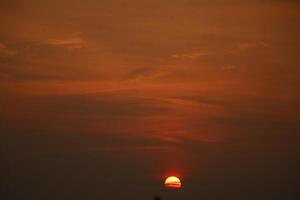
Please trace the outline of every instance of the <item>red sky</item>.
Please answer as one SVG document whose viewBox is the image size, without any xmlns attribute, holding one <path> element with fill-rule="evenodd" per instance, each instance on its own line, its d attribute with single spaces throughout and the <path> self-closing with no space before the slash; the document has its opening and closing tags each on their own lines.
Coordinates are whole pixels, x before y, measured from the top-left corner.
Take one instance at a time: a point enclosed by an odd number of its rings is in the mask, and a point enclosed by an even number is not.
<svg viewBox="0 0 300 200">
<path fill-rule="evenodd" d="M 164 194 L 176 199 L 220 198 L 225 199 L 288 199 L 294 194 L 298 181 L 299 132 L 300 38 L 300 3 L 295 0 L 244 0 L 214 0 L 210 1 L 198 0 L 127 0 L 56 0 L 48 1 L 26 0 L 4 1 L 0 2 L 0 117 L 1 147 L 1 185 L 6 199 L 90 199 L 147 198 L 162 191 L 161 185 L 166 174 L 174 173 L 183 177 L 184 189 L 180 194 Z"/>
</svg>

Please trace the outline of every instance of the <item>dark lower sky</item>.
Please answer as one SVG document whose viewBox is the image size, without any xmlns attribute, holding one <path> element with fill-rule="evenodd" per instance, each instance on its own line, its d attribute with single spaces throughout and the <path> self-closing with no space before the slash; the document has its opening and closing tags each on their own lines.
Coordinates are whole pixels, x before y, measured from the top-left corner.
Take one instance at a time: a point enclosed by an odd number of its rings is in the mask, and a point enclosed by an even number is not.
<svg viewBox="0 0 300 200">
<path fill-rule="evenodd" d="M 295 199 L 300 182 L 300 94 L 300 55 L 300 3 L 295 0 L 209 0 L 88 0 L 84 1 L 74 0 L 1 0 L 0 5 L 0 197 L 4 200 L 46 200 L 153 199 L 154 195 L 161 195 L 165 200 L 189 199 L 272 200 Z M 183 187 L 179 190 L 168 190 L 163 187 L 164 179 L 170 175 L 176 175 L 181 179 Z"/>
</svg>

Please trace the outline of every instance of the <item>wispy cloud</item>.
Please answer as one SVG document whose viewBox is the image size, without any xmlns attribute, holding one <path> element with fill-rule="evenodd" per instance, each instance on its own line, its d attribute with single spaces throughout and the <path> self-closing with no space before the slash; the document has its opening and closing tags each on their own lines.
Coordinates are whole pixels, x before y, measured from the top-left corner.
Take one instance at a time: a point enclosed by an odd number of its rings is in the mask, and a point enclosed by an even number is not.
<svg viewBox="0 0 300 200">
<path fill-rule="evenodd" d="M 235 54 L 249 50 L 261 48 L 265 48 L 270 46 L 270 44 L 266 42 L 262 41 L 252 41 L 250 42 L 243 42 L 239 43 L 228 52 L 234 54 Z"/>
<path fill-rule="evenodd" d="M 237 66 L 233 65 L 225 65 L 224 67 L 223 65 L 221 69 L 225 71 L 228 71 L 236 69 Z"/>
<path fill-rule="evenodd" d="M 157 151 L 168 150 L 172 150 L 172 147 L 168 146 L 156 145 L 140 145 L 138 146 L 121 146 L 123 147 L 115 146 L 111 147 L 95 148 L 89 148 L 89 150 L 93 151 L 112 152 L 110 153 L 116 152 L 114 153 L 123 152 L 146 152 Z"/>
<path fill-rule="evenodd" d="M 0 72 L 0 80 L 6 79 L 10 79 L 11 77 L 8 73 L 2 72 Z"/>
<path fill-rule="evenodd" d="M 62 38 L 57 39 L 59 38 L 50 39 L 44 42 L 43 44 L 54 46 L 58 46 L 73 50 L 74 49 L 80 49 L 84 47 L 85 43 L 81 36 L 81 33 L 79 32 L 75 32 L 77 33 L 73 33 L 70 37 L 61 39 Z"/>
<path fill-rule="evenodd" d="M 241 43 L 238 45 L 238 49 L 242 50 L 247 49 L 261 47 L 268 47 L 269 45 L 268 43 L 261 41 L 259 42 L 245 42 Z"/>
<path fill-rule="evenodd" d="M 5 44 L 0 42 L 0 56 L 4 57 L 13 56 L 17 54 L 17 51 L 13 49 L 8 48 Z"/>
<path fill-rule="evenodd" d="M 172 58 L 177 59 L 191 59 L 189 60 L 198 59 L 200 57 L 206 56 L 209 54 L 205 52 L 193 52 L 191 53 L 177 54 L 171 55 Z"/>
</svg>

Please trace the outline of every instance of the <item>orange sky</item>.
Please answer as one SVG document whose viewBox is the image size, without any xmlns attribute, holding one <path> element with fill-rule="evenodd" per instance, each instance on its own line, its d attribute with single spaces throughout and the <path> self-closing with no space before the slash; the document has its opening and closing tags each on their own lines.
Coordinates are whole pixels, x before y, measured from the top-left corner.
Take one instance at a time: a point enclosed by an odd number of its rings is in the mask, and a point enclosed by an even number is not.
<svg viewBox="0 0 300 200">
<path fill-rule="evenodd" d="M 224 176 L 235 169 L 232 163 L 248 161 L 254 163 L 261 163 L 261 156 L 273 164 L 278 161 L 276 156 L 280 151 L 286 163 L 292 163 L 289 156 L 299 152 L 291 141 L 297 142 L 299 130 L 300 40 L 300 3 L 295 0 L 244 0 L 215 0 L 211 1 L 197 0 L 129 0 L 87 0 L 83 2 L 78 0 L 27 1 L 15 0 L 0 2 L 0 130 L 3 143 L 2 160 L 7 163 L 5 167 L 26 177 L 18 168 L 10 168 L 10 162 L 21 163 L 20 153 L 26 146 L 31 146 L 26 155 L 34 155 L 32 163 L 39 162 L 34 152 L 61 154 L 68 158 L 74 154 L 82 155 L 99 154 L 107 159 L 107 163 L 114 163 L 121 152 L 127 152 L 129 160 L 135 163 L 142 161 L 150 165 L 143 168 L 153 180 L 170 170 L 179 171 L 184 177 L 193 176 L 195 183 L 206 174 L 214 174 L 210 165 L 223 163 L 226 172 L 220 172 Z M 136 169 L 120 159 L 120 165 L 124 165 L 124 171 Z M 19 178 L 5 176 L 5 180 L 10 183 Z M 202 174 L 197 170 L 202 164 L 206 167 Z M 81 156 L 78 161 L 80 165 L 85 162 Z M 136 153 L 144 158 L 130 157 Z M 108 171 L 111 166 L 107 164 L 103 169 Z M 22 194 L 22 186 L 16 190 Z M 53 163 L 62 163 L 54 158 Z M 102 165 L 101 160 L 94 165 Z M 24 145 L 18 140 L 25 140 Z M 81 176 L 85 181 L 84 172 Z"/>
</svg>

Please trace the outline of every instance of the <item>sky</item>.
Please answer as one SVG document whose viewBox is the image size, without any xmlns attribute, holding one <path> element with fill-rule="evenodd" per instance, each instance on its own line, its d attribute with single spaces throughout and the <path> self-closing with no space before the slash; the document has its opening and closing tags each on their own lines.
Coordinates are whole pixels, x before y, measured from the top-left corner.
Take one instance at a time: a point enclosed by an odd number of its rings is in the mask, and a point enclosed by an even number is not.
<svg viewBox="0 0 300 200">
<path fill-rule="evenodd" d="M 1 0 L 0 5 L 0 185 L 2 199 L 54 200 L 71 199 L 75 200 L 118 199 L 153 199 L 153 195 L 160 195 L 164 199 L 205 199 L 209 200 L 220 199 L 265 199 L 295 199 L 300 181 L 299 167 L 300 147 L 300 78 L 300 2 L 296 0 L 103 0 Z M 178 191 L 164 189 L 164 177 L 175 175 L 181 179 L 183 187 Z"/>
</svg>

